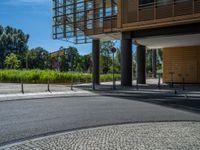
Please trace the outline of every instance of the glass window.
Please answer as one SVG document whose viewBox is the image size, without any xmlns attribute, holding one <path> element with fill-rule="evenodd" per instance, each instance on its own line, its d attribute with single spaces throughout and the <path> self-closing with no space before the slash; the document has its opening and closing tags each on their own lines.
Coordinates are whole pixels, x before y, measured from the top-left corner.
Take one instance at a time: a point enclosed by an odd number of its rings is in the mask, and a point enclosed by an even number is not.
<svg viewBox="0 0 200 150">
<path fill-rule="evenodd" d="M 155 1 L 153 0 L 139 0 L 139 5 L 143 5 L 153 3 Z"/>
</svg>

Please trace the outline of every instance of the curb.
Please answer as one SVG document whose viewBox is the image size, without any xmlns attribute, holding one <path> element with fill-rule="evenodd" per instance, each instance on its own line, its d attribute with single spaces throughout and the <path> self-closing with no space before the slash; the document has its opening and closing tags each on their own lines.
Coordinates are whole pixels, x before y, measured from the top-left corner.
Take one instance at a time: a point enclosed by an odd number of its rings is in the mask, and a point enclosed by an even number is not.
<svg viewBox="0 0 200 150">
<path fill-rule="evenodd" d="M 75 97 L 79 96 L 77 97 L 84 96 L 98 96 L 98 94 L 96 93 L 91 92 L 82 90 L 78 90 L 74 89 L 73 91 L 65 92 L 51 92 L 47 93 L 49 92 L 34 93 L 18 94 L 14 94 L 0 95 L 0 102 L 9 101 L 18 100 L 33 99 L 48 98 L 65 97 Z"/>
</svg>

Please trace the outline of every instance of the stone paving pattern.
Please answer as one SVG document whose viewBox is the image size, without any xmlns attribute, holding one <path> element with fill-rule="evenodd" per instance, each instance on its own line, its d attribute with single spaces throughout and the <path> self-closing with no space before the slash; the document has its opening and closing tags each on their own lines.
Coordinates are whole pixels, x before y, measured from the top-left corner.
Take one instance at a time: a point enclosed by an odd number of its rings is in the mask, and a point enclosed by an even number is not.
<svg viewBox="0 0 200 150">
<path fill-rule="evenodd" d="M 87 129 L 73 131 L 41 138 L 27 141 L 1 149 L 2 150 L 148 150 L 200 150 L 200 122 L 162 122 L 160 123 L 139 123 L 133 124 L 117 125 Z"/>
</svg>

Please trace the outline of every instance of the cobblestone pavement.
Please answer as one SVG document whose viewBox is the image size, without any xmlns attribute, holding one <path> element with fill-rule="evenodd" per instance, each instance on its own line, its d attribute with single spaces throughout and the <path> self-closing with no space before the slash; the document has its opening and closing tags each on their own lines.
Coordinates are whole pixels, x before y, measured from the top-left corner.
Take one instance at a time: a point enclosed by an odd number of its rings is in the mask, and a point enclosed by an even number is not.
<svg viewBox="0 0 200 150">
<path fill-rule="evenodd" d="M 200 122 L 163 122 L 161 123 L 145 123 L 118 125 L 79 130 L 64 133 L 41 138 L 27 141 L 13 145 L 8 146 L 1 149 L 2 150 L 148 150 L 169 150 L 196 150 L 200 149 Z"/>
</svg>

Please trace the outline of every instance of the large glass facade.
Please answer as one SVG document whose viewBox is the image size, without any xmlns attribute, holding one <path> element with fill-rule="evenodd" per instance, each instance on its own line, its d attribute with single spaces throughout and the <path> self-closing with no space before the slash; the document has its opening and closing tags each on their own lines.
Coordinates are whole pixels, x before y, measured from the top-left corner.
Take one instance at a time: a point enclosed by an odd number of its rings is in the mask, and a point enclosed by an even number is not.
<svg viewBox="0 0 200 150">
<path fill-rule="evenodd" d="M 111 32 L 114 27 L 116 27 L 117 13 L 117 4 L 116 0 L 53 0 L 53 38 L 56 39 L 66 40 L 71 41 L 75 43 L 85 43 L 90 42 L 90 36 L 104 33 L 105 32 Z"/>
</svg>

